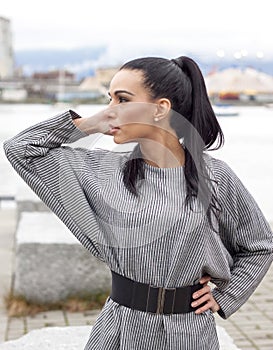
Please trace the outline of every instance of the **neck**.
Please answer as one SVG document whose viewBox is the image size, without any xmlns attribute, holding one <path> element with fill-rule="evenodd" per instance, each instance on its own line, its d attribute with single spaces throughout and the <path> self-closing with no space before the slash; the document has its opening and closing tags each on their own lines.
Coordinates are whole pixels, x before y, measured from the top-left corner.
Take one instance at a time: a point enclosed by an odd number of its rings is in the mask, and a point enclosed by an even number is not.
<svg viewBox="0 0 273 350">
<path fill-rule="evenodd" d="M 156 140 L 146 139 L 139 142 L 142 155 L 146 163 L 156 167 L 163 168 L 173 168 L 177 167 L 184 166 L 185 162 L 185 154 L 184 150 L 176 137 L 172 135 L 168 134 L 168 137 L 158 138 Z"/>
</svg>

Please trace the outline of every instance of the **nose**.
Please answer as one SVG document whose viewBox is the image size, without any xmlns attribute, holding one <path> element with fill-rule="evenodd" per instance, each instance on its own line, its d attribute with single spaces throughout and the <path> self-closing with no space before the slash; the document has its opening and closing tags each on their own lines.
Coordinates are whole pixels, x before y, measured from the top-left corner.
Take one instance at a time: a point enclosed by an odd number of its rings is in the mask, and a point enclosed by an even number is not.
<svg viewBox="0 0 273 350">
<path fill-rule="evenodd" d="M 117 103 L 114 99 L 110 99 L 112 100 L 108 103 L 108 107 L 113 107 L 117 105 Z"/>
<path fill-rule="evenodd" d="M 117 110 L 116 106 L 115 109 L 112 105 L 112 107 L 110 106 L 106 109 L 105 113 L 108 119 L 109 118 L 114 119 L 116 118 L 118 113 L 117 114 Z"/>
</svg>

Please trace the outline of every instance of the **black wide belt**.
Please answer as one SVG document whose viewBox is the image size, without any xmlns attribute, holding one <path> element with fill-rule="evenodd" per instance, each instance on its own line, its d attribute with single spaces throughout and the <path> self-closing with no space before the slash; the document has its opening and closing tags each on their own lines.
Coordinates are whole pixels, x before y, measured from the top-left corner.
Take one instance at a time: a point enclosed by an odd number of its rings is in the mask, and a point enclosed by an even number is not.
<svg viewBox="0 0 273 350">
<path fill-rule="evenodd" d="M 172 314 L 187 313 L 197 310 L 191 306 L 192 300 L 192 294 L 203 287 L 201 284 L 189 286 L 173 288 L 156 287 L 151 285 L 134 281 L 119 274 L 111 270 L 112 276 L 112 284 L 111 299 L 119 304 L 136 310 L 143 311 L 155 314 Z"/>
</svg>

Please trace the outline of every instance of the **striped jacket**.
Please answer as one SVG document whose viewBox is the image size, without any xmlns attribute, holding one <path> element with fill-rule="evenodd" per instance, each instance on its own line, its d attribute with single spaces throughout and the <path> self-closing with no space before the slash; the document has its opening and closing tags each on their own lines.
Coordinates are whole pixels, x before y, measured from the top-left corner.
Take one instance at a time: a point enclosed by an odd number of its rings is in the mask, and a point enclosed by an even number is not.
<svg viewBox="0 0 273 350">
<path fill-rule="evenodd" d="M 225 162 L 204 154 L 205 160 L 212 177 L 216 180 L 218 197 L 223 209 L 217 225 L 217 233 L 211 229 L 198 201 L 194 201 L 192 211 L 185 203 L 185 188 L 184 168 L 155 168 L 145 163 L 145 178 L 139 187 L 139 196 L 135 197 L 123 186 L 122 168 L 131 153 L 90 149 L 87 136 L 84 147 L 76 144 L 87 135 L 76 128 L 72 120 L 74 113 L 69 111 L 31 127 L 4 143 L 5 152 L 12 165 L 23 179 L 93 255 L 105 262 L 110 269 L 131 279 L 156 286 L 175 287 L 196 284 L 203 274 L 209 274 L 216 286 L 213 293 L 221 308 L 219 314 L 224 318 L 229 317 L 249 298 L 264 276 L 272 261 L 272 232 L 256 202 L 230 167 Z M 117 304 L 109 296 L 92 330 L 86 349 L 99 350 L 131 349 L 152 350 L 175 349 L 210 350 L 219 349 L 214 317 L 210 310 L 199 315 L 193 313 L 170 315 L 156 315 L 130 309 Z"/>
</svg>

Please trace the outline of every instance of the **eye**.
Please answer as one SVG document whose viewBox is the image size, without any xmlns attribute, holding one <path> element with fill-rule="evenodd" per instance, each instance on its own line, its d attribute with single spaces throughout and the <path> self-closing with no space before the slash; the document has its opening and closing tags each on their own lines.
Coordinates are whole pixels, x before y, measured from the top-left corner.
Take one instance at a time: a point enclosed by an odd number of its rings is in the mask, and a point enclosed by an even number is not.
<svg viewBox="0 0 273 350">
<path fill-rule="evenodd" d="M 126 98 L 121 96 L 118 98 L 120 104 L 121 103 L 127 102 L 130 101 Z"/>
</svg>

